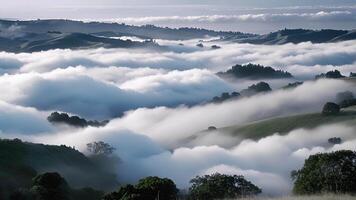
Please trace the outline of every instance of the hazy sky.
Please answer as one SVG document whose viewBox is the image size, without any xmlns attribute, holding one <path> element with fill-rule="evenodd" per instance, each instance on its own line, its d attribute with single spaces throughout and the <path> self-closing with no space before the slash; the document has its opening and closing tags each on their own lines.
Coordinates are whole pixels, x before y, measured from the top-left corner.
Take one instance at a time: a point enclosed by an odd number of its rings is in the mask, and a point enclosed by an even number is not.
<svg viewBox="0 0 356 200">
<path fill-rule="evenodd" d="M 218 0 L 115 0 L 62 0 L 58 1 L 48 0 L 37 0 L 33 1 L 23 0 L 0 0 L 1 5 L 0 10 L 0 18 L 15 19 L 30 19 L 61 18 L 94 21 L 109 21 L 124 22 L 130 24 L 153 24 L 161 26 L 179 27 L 184 26 L 192 26 L 212 29 L 242 31 L 247 32 L 263 33 L 283 28 L 308 28 L 319 29 L 323 28 L 342 29 L 356 29 L 356 0 Z"/>
</svg>

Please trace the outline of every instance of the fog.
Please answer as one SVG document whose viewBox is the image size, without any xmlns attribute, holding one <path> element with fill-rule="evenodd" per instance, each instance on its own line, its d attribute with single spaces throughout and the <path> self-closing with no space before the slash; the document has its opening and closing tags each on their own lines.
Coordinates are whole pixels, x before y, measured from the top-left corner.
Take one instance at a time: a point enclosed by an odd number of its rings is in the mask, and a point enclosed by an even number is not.
<svg viewBox="0 0 356 200">
<path fill-rule="evenodd" d="M 356 71 L 356 41 L 319 44 L 305 43 L 273 46 L 265 45 L 238 44 L 214 41 L 214 38 L 206 38 L 204 42 L 205 48 L 196 48 L 196 40 L 184 41 L 156 41 L 169 47 L 170 51 L 160 52 L 137 49 L 133 50 L 121 49 L 54 50 L 32 53 L 16 53 L 0 52 L 0 122 L 0 138 L 20 138 L 27 141 L 41 143 L 74 146 L 86 154 L 86 143 L 102 140 L 116 148 L 115 155 L 121 158 L 117 170 L 120 183 L 133 183 L 143 177 L 152 175 L 172 178 L 181 189 L 187 189 L 190 179 L 197 175 L 214 173 L 241 174 L 263 189 L 265 195 L 282 195 L 291 193 L 292 182 L 289 177 L 290 171 L 301 167 L 308 156 L 320 152 L 328 152 L 341 149 L 355 150 L 356 137 L 354 126 L 346 123 L 324 125 L 313 129 L 301 129 L 293 130 L 282 136 L 277 133 L 255 140 L 248 140 L 238 135 L 234 136 L 227 134 L 220 129 L 210 132 L 205 131 L 210 125 L 219 128 L 230 126 L 240 126 L 260 120 L 307 113 L 320 113 L 324 104 L 329 101 L 335 101 L 337 92 L 351 91 L 356 94 L 354 81 L 331 79 L 314 80 L 314 76 L 337 68 L 345 75 Z M 262 80 L 271 84 L 273 91 L 218 104 L 208 103 L 213 97 L 225 92 L 239 91 L 261 80 L 237 80 L 232 82 L 216 77 L 216 72 L 226 70 L 236 64 L 244 64 L 249 62 L 266 65 L 291 72 L 295 78 L 282 80 Z M 80 128 L 52 125 L 45 118 L 53 111 L 66 112 L 90 119 L 111 119 L 106 126 L 97 128 L 93 127 Z M 290 82 L 304 81 L 304 84 L 294 89 L 285 90 L 279 89 Z M 331 137 L 342 137 L 343 143 L 339 145 L 330 145 L 326 140 Z M 214 50 L 208 46 L 217 44 L 223 48 Z"/>
</svg>

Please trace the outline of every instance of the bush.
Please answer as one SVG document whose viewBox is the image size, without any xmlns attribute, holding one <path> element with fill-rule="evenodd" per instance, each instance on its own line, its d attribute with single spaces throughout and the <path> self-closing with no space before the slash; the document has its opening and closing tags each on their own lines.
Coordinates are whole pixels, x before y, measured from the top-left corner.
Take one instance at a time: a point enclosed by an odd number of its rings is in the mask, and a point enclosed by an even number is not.
<svg viewBox="0 0 356 200">
<path fill-rule="evenodd" d="M 190 181 L 192 185 L 189 189 L 189 199 L 196 200 L 205 200 L 220 199 L 224 199 L 228 198 L 229 199 L 252 196 L 252 195 L 256 195 L 262 192 L 261 189 L 256 186 L 250 182 L 244 179 L 244 177 L 242 176 L 233 175 L 233 176 L 216 173 L 212 175 L 198 176 Z"/>
<path fill-rule="evenodd" d="M 340 106 L 337 104 L 330 102 L 329 102 L 325 104 L 323 108 L 322 113 L 325 115 L 334 115 L 339 113 L 340 111 Z"/>
<path fill-rule="evenodd" d="M 356 152 L 344 150 L 335 152 L 318 154 L 310 156 L 305 162 L 304 166 L 301 170 L 292 172 L 292 177 L 295 181 L 293 191 L 297 194 L 305 195 L 327 193 L 347 193 L 356 194 L 356 161 Z"/>
<path fill-rule="evenodd" d="M 173 200 L 177 199 L 177 195 L 178 191 L 175 184 L 172 180 L 166 178 L 152 177 L 147 177 L 140 180 L 138 184 L 134 186 L 132 185 L 127 185 L 119 189 L 119 191 L 108 194 L 104 197 L 104 200 L 154 200 L 158 199 L 167 200 Z"/>
</svg>

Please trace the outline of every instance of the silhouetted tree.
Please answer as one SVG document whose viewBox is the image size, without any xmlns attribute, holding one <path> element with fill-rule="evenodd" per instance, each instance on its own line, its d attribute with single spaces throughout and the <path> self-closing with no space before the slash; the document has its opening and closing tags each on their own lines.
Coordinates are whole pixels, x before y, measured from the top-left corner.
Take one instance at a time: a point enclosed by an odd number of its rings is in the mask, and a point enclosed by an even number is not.
<svg viewBox="0 0 356 200">
<path fill-rule="evenodd" d="M 212 175 L 198 176 L 190 181 L 192 185 L 189 189 L 189 199 L 196 200 L 201 200 L 224 199 L 231 199 L 235 198 L 246 197 L 256 195 L 262 192 L 260 188 L 248 181 L 242 176 L 233 175 L 233 176 L 216 173 Z"/>
<path fill-rule="evenodd" d="M 70 189 L 67 183 L 64 178 L 62 178 L 59 174 L 54 172 L 55 173 L 45 173 L 37 176 L 33 179 L 33 183 L 31 188 L 31 192 L 35 195 L 36 199 L 37 200 L 65 200 L 70 199 L 69 193 Z"/>
<path fill-rule="evenodd" d="M 52 123 L 56 124 L 57 123 L 62 123 L 67 124 L 72 126 L 83 127 L 92 126 L 97 127 L 104 126 L 110 121 L 106 120 L 105 120 L 101 122 L 94 120 L 96 121 L 90 121 L 92 120 L 87 121 L 86 119 L 78 117 L 79 116 L 70 116 L 66 113 L 62 113 L 54 112 L 49 116 L 48 115 L 47 120 Z"/>
<path fill-rule="evenodd" d="M 256 84 L 254 84 L 250 86 L 246 89 L 245 89 L 240 92 L 242 94 L 240 95 L 247 96 L 251 96 L 256 94 L 259 93 L 272 91 L 272 90 L 269 85 L 268 83 L 264 82 L 260 82 Z"/>
<path fill-rule="evenodd" d="M 331 102 L 327 102 L 324 106 L 322 112 L 325 115 L 334 115 L 339 113 L 340 111 L 340 106 L 338 104 Z"/>
<path fill-rule="evenodd" d="M 297 194 L 308 194 L 335 193 L 349 193 L 356 194 L 356 153 L 352 151 L 344 150 L 335 152 L 318 154 L 310 156 L 305 162 L 303 168 L 297 171 L 292 171 L 292 178 L 295 179 L 293 192 Z"/>
</svg>

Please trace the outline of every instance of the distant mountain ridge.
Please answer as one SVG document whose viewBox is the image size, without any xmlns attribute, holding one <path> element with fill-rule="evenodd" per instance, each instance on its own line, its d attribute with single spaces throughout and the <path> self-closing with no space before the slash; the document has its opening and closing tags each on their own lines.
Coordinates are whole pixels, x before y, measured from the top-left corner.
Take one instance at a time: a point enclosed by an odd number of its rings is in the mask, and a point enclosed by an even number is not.
<svg viewBox="0 0 356 200">
<path fill-rule="evenodd" d="M 178 40 L 199 39 L 209 37 L 216 37 L 218 41 L 225 41 L 241 43 L 261 44 L 274 45 L 290 43 L 312 42 L 313 43 L 336 42 L 356 39 L 356 30 L 320 30 L 288 29 L 282 30 L 264 35 L 259 35 L 246 33 L 227 31 L 218 31 L 195 28 L 177 28 L 159 27 L 152 25 L 137 26 L 115 23 L 89 22 L 66 20 L 42 20 L 20 21 L 0 20 L 0 51 L 16 52 L 31 52 L 44 51 L 54 49 L 74 49 L 105 48 L 148 48 L 158 50 L 168 50 L 154 42 L 155 39 L 174 40 Z M 143 42 L 119 39 L 124 36 L 141 38 Z"/>
<path fill-rule="evenodd" d="M 68 20 L 56 19 L 58 20 L 41 20 L 19 21 L 0 20 L 0 27 L 6 28 L 7 27 L 16 26 L 21 27 L 22 31 L 26 32 L 37 33 L 46 33 L 49 31 L 58 31 L 64 33 L 70 33 L 77 32 L 89 34 L 95 33 L 106 32 L 111 32 L 115 34 L 130 36 L 136 36 L 144 38 L 162 39 L 173 40 L 184 40 L 188 39 L 201 38 L 207 36 L 215 37 L 219 37 L 223 36 L 225 37 L 232 36 L 240 38 L 249 37 L 255 35 L 246 33 L 227 31 L 217 31 L 204 29 L 194 28 L 167 28 L 159 27 L 152 25 L 136 26 L 116 23 L 94 22 L 88 22 Z"/>
<path fill-rule="evenodd" d="M 272 45 L 291 43 L 297 44 L 298 43 L 305 42 L 320 43 L 337 42 L 351 40 L 356 40 L 356 30 L 333 30 L 329 29 L 317 30 L 295 29 L 286 29 L 282 30 L 263 35 L 254 36 L 246 38 L 240 38 L 232 36 L 230 37 L 225 37 L 220 40 L 241 43 L 261 44 Z"/>
</svg>

